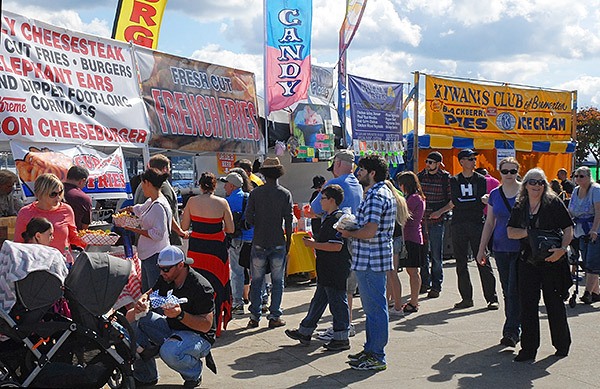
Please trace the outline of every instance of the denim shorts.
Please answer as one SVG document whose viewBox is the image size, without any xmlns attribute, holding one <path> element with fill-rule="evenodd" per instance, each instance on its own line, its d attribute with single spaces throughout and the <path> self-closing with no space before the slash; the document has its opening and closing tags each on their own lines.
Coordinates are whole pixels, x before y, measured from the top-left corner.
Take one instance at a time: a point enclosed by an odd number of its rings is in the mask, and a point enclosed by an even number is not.
<svg viewBox="0 0 600 389">
<path fill-rule="evenodd" d="M 401 251 L 402 253 L 403 243 L 403 236 L 393 237 L 393 255 L 400 255 Z"/>
<path fill-rule="evenodd" d="M 600 274 L 600 238 L 593 242 L 586 238 L 581 238 L 580 245 L 581 254 L 583 261 L 583 266 L 584 270 L 588 273 L 595 274 Z"/>
</svg>

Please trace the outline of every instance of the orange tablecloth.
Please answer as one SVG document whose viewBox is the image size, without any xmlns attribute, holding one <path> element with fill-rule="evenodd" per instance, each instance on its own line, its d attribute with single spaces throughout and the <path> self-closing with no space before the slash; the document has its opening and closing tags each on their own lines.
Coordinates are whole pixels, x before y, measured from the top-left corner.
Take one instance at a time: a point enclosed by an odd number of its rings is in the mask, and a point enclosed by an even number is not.
<svg viewBox="0 0 600 389">
<path fill-rule="evenodd" d="M 309 234 L 305 232 L 292 233 L 292 239 L 287 260 L 287 275 L 292 274 L 308 272 L 314 272 L 316 269 L 316 257 L 313 249 L 305 246 L 303 242 L 303 237 Z"/>
</svg>

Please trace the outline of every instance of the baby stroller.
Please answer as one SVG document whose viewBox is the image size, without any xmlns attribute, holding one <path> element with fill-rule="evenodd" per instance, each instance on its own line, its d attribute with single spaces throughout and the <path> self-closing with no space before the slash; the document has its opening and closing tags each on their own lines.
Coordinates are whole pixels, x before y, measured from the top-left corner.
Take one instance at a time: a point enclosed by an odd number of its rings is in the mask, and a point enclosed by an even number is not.
<svg viewBox="0 0 600 389">
<path fill-rule="evenodd" d="M 5 241 L 0 252 L 0 332 L 7 339 L 0 343 L 0 387 L 99 388 L 107 384 L 112 388 L 135 388 L 132 368 L 135 357 L 135 341 L 132 328 L 122 314 L 116 312 L 108 317 L 103 316 L 113 305 L 127 282 L 131 268 L 131 263 L 104 253 L 80 253 L 68 275 L 62 254 L 57 249 L 31 244 L 21 244 Z M 67 298 L 71 319 L 52 308 L 63 296 Z"/>
</svg>

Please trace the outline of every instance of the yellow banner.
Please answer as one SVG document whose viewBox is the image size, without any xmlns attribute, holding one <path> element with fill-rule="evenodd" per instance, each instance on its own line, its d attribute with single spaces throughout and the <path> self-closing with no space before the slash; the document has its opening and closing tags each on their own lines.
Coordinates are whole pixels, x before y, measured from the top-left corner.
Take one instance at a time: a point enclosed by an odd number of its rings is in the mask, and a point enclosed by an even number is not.
<svg viewBox="0 0 600 389">
<path fill-rule="evenodd" d="M 494 86 L 426 76 L 426 111 L 425 115 L 426 133 L 447 135 L 459 137 L 504 140 L 541 141 L 567 141 L 571 140 L 572 118 L 572 92 L 560 92 L 537 89 L 527 89 L 504 86 Z"/>
<path fill-rule="evenodd" d="M 132 41 L 138 45 L 154 49 L 157 49 L 161 22 L 167 2 L 167 0 L 119 0 L 113 27 L 112 38 L 118 40 L 126 42 Z"/>
</svg>

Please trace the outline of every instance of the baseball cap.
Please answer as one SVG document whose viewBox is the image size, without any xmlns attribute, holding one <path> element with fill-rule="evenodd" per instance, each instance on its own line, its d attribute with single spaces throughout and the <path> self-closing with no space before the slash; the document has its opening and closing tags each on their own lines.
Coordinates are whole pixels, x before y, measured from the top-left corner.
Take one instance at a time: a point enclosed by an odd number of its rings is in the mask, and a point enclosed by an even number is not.
<svg viewBox="0 0 600 389">
<path fill-rule="evenodd" d="M 336 160 L 336 159 L 347 162 L 353 163 L 355 158 L 354 152 L 353 151 L 348 149 L 338 151 L 330 160 L 332 162 Z M 327 170 L 328 171 L 333 171 L 333 162 Z"/>
<path fill-rule="evenodd" d="M 479 154 L 471 149 L 464 149 L 459 152 L 457 157 L 458 157 L 459 160 L 465 158 L 478 155 Z"/>
<path fill-rule="evenodd" d="M 433 151 L 428 154 L 427 159 L 429 159 L 436 162 L 441 162 L 443 161 L 443 157 L 441 153 L 437 151 Z"/>
<path fill-rule="evenodd" d="M 159 266 L 172 266 L 177 264 L 182 261 L 186 264 L 191 264 L 195 261 L 190 258 L 186 258 L 182 250 L 175 246 L 168 246 L 160 251 L 157 262 Z"/>
<path fill-rule="evenodd" d="M 319 175 L 315 176 L 312 180 L 313 181 L 313 185 L 311 188 L 311 189 L 315 189 L 321 187 L 326 181 L 324 177 Z"/>
<path fill-rule="evenodd" d="M 237 187 L 242 187 L 243 185 L 243 180 L 239 173 L 232 172 L 234 173 L 229 173 L 227 176 L 219 178 L 219 181 L 224 182 L 228 182 Z"/>
</svg>

